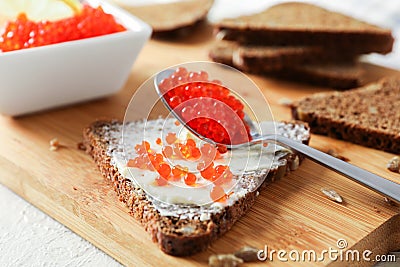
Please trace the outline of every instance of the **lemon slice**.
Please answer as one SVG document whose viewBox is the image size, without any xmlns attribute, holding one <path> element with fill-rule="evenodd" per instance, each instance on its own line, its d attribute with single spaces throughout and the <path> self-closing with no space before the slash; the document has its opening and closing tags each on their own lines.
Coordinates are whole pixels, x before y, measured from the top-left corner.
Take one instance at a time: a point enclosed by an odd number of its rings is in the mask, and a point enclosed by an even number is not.
<svg viewBox="0 0 400 267">
<path fill-rule="evenodd" d="M 21 13 L 25 13 L 29 19 L 34 21 L 47 20 L 57 20 L 65 18 L 70 17 L 79 12 L 82 8 L 82 4 L 77 0 L 34 0 L 36 1 L 28 0 L 0 0 L 0 16 L 10 19 L 14 19 Z"/>
<path fill-rule="evenodd" d="M 79 13 L 81 11 L 82 7 L 82 5 L 79 0 L 61 0 L 70 7 L 75 13 Z"/>
</svg>

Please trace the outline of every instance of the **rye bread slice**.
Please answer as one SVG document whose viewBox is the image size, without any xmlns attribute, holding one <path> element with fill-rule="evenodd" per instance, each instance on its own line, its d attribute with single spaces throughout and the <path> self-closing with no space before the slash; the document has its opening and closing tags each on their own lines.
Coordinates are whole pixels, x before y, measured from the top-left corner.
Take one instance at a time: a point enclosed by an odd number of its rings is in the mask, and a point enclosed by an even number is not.
<svg viewBox="0 0 400 267">
<path fill-rule="evenodd" d="M 230 62 L 245 71 L 251 71 L 259 68 L 261 72 L 276 71 L 284 69 L 288 67 L 299 65 L 305 65 L 327 63 L 345 63 L 350 64 L 356 61 L 357 55 L 343 53 L 343 51 L 332 50 L 326 51 L 321 47 L 317 46 L 268 46 L 242 45 L 235 42 L 227 41 L 216 41 L 211 47 L 209 53 L 210 58 L 221 63 L 220 61 Z M 232 60 L 227 60 L 230 56 Z"/>
<path fill-rule="evenodd" d="M 119 5 L 131 13 L 149 24 L 155 33 L 173 31 L 193 25 L 197 22 L 205 19 L 210 9 L 213 4 L 213 0 L 195 0 L 181 1 L 170 3 L 143 5 L 139 5 L 135 6 L 126 4 L 126 1 L 112 0 L 114 3 Z"/>
<path fill-rule="evenodd" d="M 192 206 L 164 204 L 150 197 L 131 180 L 123 177 L 113 161 L 114 153 L 122 153 L 122 142 L 121 137 L 122 123 L 115 121 L 98 121 L 83 130 L 83 143 L 87 153 L 93 158 L 104 177 L 111 182 L 121 201 L 125 203 L 129 209 L 131 215 L 137 219 L 150 234 L 153 240 L 165 253 L 177 256 L 187 256 L 206 249 L 212 242 L 230 229 L 236 221 L 246 213 L 256 200 L 258 191 L 273 181 L 281 179 L 285 174 L 297 168 L 302 157 L 287 150 L 277 151 L 272 167 L 261 186 L 255 191 L 249 191 L 243 194 L 236 194 L 237 199 L 232 199 L 229 205 L 219 205 Z M 307 144 L 310 138 L 308 125 L 298 122 L 281 122 L 276 124 L 278 133 L 303 143 Z M 244 188 L 250 184 L 252 179 L 259 179 L 265 175 L 265 170 L 258 170 L 243 177 L 239 187 Z M 135 124 L 140 122 L 131 122 Z"/>
<path fill-rule="evenodd" d="M 379 81 L 356 89 L 344 92 L 339 92 L 319 93 L 302 99 L 294 103 L 292 107 L 292 117 L 309 123 L 312 132 L 327 135 L 337 139 L 341 139 L 365 146 L 398 154 L 400 153 L 400 77 L 386 77 Z"/>
<path fill-rule="evenodd" d="M 363 83 L 364 76 L 364 72 L 361 66 L 352 59 L 346 59 L 346 56 L 341 59 L 332 54 L 331 56 L 323 55 L 318 55 L 318 48 L 303 46 L 274 47 L 248 46 L 237 44 L 233 42 L 217 41 L 211 48 L 209 52 L 209 56 L 213 61 L 229 65 L 245 72 L 256 74 L 267 75 L 290 80 L 299 81 L 316 85 L 330 87 L 338 89 L 347 89 L 359 86 Z"/>
<path fill-rule="evenodd" d="M 215 24 L 215 32 L 225 40 L 234 40 L 242 43 L 266 45 L 316 45 L 346 51 L 350 51 L 354 54 L 361 54 L 375 52 L 385 54 L 392 51 L 394 39 L 390 30 L 379 27 L 336 12 L 330 11 L 325 9 L 311 4 L 295 2 L 290 2 L 273 6 L 260 13 L 252 15 L 233 18 L 225 19 Z"/>
<path fill-rule="evenodd" d="M 345 90 L 357 87 L 363 85 L 365 82 L 365 75 L 364 70 L 360 64 L 356 63 L 327 63 L 324 64 L 297 65 L 282 69 L 281 71 L 273 73 L 276 77 L 297 81 L 298 81 L 320 86 L 334 88 L 340 90 Z"/>
</svg>

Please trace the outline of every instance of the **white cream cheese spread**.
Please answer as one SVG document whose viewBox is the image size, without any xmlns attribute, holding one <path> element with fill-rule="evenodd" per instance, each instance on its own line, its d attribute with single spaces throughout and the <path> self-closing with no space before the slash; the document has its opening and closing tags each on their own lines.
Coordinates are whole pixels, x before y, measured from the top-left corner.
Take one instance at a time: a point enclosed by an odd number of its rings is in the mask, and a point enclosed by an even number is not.
<svg viewBox="0 0 400 267">
<path fill-rule="evenodd" d="M 175 125 L 175 119 L 160 119 L 143 122 L 140 124 L 126 124 L 124 130 L 124 153 L 117 152 L 113 154 L 113 161 L 122 175 L 141 187 L 146 193 L 161 201 L 173 204 L 190 204 L 201 205 L 210 203 L 213 201 L 210 196 L 210 192 L 213 186 L 211 182 L 201 177 L 200 172 L 196 169 L 197 161 L 178 160 L 167 162 L 172 166 L 179 164 L 181 166 L 186 167 L 197 176 L 197 182 L 195 187 L 186 185 L 183 181 L 172 182 L 165 186 L 160 186 L 154 183 L 155 179 L 159 176 L 158 172 L 131 167 L 127 167 L 127 161 L 136 157 L 138 153 L 133 149 L 135 144 L 139 144 L 144 140 L 150 143 L 151 149 L 157 153 L 162 153 L 162 146 L 156 144 L 157 138 L 165 139 L 166 134 L 171 133 L 175 133 L 182 143 L 189 137 L 196 140 L 182 125 L 179 126 Z M 230 193 L 235 186 L 242 175 L 261 169 L 268 170 L 272 164 L 275 150 L 273 145 L 263 147 L 257 144 L 250 149 L 238 150 L 232 150 L 222 155 L 222 158 L 214 161 L 215 165 L 229 165 L 230 169 L 235 177 L 230 183 L 223 185 L 226 193 Z M 274 124 L 270 123 L 264 123 L 261 125 L 265 128 L 271 127 L 274 133 Z M 202 143 L 198 139 L 196 143 Z"/>
</svg>

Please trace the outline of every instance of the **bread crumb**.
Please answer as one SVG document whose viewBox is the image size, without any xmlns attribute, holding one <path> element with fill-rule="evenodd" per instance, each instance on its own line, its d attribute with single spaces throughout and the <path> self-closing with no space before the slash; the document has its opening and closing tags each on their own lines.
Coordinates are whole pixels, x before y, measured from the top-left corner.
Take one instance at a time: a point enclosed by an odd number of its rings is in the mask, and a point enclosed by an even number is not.
<svg viewBox="0 0 400 267">
<path fill-rule="evenodd" d="M 374 211 L 378 213 L 382 213 L 380 212 L 382 211 L 377 208 L 379 207 L 373 206 Z"/>
<path fill-rule="evenodd" d="M 232 254 L 220 254 L 214 255 L 216 254 L 209 256 L 209 266 L 212 267 L 234 267 L 238 266 L 243 263 L 243 260 L 239 258 Z"/>
<path fill-rule="evenodd" d="M 81 150 L 85 151 L 86 149 L 85 145 L 81 142 L 80 141 L 77 145 L 77 147 L 80 151 Z"/>
</svg>

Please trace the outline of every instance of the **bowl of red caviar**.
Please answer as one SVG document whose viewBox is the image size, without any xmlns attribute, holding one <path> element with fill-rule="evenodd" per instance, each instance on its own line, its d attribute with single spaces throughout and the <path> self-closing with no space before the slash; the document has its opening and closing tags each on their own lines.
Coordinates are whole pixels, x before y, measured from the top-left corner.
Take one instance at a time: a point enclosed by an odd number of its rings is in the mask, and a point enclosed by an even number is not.
<svg viewBox="0 0 400 267">
<path fill-rule="evenodd" d="M 0 76 L 2 83 L 0 87 L 0 113 L 12 116 L 16 116 L 90 100 L 107 96 L 117 92 L 122 88 L 131 73 L 132 65 L 151 34 L 150 26 L 127 12 L 106 2 L 95 0 L 87 0 L 83 2 L 81 10 L 70 17 L 52 21 L 33 21 L 24 13 L 19 14 L 14 20 L 8 21 L 4 29 L 0 30 Z"/>
</svg>

